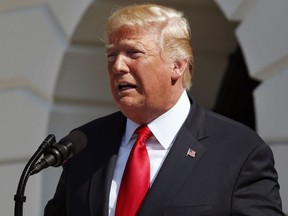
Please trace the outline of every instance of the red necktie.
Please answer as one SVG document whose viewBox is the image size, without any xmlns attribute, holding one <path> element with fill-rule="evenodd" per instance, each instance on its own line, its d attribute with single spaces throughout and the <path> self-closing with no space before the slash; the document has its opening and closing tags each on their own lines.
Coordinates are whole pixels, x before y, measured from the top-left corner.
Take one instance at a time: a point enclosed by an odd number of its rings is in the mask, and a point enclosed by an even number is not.
<svg viewBox="0 0 288 216">
<path fill-rule="evenodd" d="M 139 135 L 132 149 L 126 165 L 119 190 L 116 208 L 116 216 L 135 216 L 137 213 L 145 196 L 148 191 L 150 184 L 150 164 L 148 155 L 145 143 L 148 138 L 153 134 L 146 125 L 142 125 L 136 129 L 136 133 Z"/>
</svg>

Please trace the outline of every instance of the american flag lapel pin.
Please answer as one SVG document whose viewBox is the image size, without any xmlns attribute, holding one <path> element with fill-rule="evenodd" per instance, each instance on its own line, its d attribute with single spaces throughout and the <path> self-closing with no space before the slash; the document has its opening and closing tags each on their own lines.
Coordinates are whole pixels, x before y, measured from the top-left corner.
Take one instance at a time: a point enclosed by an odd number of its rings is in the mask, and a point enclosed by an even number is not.
<svg viewBox="0 0 288 216">
<path fill-rule="evenodd" d="M 189 148 L 186 154 L 186 156 L 188 156 L 194 158 L 195 158 L 196 154 L 196 150 L 195 152 L 194 150 Z"/>
</svg>

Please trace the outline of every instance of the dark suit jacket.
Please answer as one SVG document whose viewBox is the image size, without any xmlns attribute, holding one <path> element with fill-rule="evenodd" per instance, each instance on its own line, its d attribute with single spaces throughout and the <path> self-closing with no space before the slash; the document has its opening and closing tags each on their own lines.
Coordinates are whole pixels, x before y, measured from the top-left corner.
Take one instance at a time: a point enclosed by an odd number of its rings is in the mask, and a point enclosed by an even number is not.
<svg viewBox="0 0 288 216">
<path fill-rule="evenodd" d="M 279 194 L 279 186 L 277 180 L 277 174 L 274 168 L 274 161 L 272 153 L 267 144 L 249 128 L 224 117 L 200 108 L 195 102 L 192 102 L 190 114 L 181 128 L 171 149 L 141 208 L 139 215 L 144 216 L 179 215 L 200 216 L 208 215 L 219 216 L 240 215 L 251 216 L 273 216 L 284 215 L 281 210 L 281 200 Z M 88 145 L 84 150 L 64 164 L 64 169 L 54 197 L 47 205 L 45 209 L 45 216 L 103 216 L 108 214 L 109 191 L 119 148 L 122 136 L 125 130 L 126 118 L 118 112 L 108 116 L 95 120 L 76 129 L 85 133 L 88 139 Z M 194 158 L 186 155 L 189 148 L 197 152 Z"/>
</svg>

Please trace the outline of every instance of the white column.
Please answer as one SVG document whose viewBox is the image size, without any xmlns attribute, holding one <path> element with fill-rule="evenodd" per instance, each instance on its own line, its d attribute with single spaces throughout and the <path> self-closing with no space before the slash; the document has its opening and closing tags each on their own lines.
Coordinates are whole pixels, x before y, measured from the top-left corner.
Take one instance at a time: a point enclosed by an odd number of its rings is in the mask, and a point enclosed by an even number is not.
<svg viewBox="0 0 288 216">
<path fill-rule="evenodd" d="M 75 100 L 72 105 L 73 109 L 63 104 L 63 97 L 61 104 L 55 103 L 55 93 L 60 70 L 63 66 L 63 59 L 79 21 L 93 0 L 80 1 L 64 0 L 17 0 L 9 1 L 0 1 L 0 118 L 0 135 L 1 139 L 0 166 L 1 215 L 13 215 L 14 209 L 13 197 L 16 192 L 18 182 L 24 166 L 46 136 L 51 132 L 57 133 L 59 137 L 68 131 L 60 130 L 61 126 L 67 130 L 78 123 L 82 122 L 89 117 L 96 116 L 107 110 L 111 111 L 111 103 L 95 104 L 94 105 L 83 103 L 79 100 Z M 45 189 L 45 180 L 42 173 L 30 178 L 25 193 L 27 200 L 24 204 L 24 215 L 37 216 L 42 215 L 43 209 L 43 198 L 48 193 Z M 61 111 L 63 114 L 60 118 Z"/>
</svg>

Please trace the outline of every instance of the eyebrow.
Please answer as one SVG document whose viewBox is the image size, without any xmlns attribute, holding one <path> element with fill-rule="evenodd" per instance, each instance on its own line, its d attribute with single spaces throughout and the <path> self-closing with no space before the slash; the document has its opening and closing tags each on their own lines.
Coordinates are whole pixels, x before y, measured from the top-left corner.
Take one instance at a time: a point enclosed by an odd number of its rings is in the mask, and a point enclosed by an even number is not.
<svg viewBox="0 0 288 216">
<path fill-rule="evenodd" d="M 125 40 L 121 40 L 118 44 L 118 45 L 123 46 L 133 46 L 133 47 L 141 45 L 139 46 L 143 46 L 143 44 L 139 41 L 124 39 Z M 106 45 L 106 49 L 110 49 L 114 47 L 115 46 L 114 43 L 109 43 L 111 44 Z"/>
<path fill-rule="evenodd" d="M 113 44 L 110 44 L 106 45 L 105 49 L 106 47 L 106 51 L 107 49 L 111 49 L 115 46 Z"/>
</svg>

